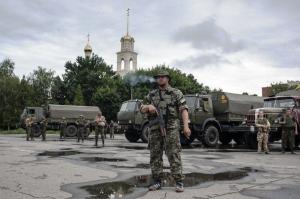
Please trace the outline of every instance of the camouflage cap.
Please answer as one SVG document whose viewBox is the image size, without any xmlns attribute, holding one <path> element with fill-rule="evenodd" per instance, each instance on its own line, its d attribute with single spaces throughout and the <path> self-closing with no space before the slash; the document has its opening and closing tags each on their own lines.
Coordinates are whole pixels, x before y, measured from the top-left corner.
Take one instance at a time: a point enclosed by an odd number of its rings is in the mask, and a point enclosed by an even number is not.
<svg viewBox="0 0 300 199">
<path fill-rule="evenodd" d="M 170 80 L 170 76 L 168 72 L 169 71 L 159 71 L 155 76 L 154 74 L 154 78 L 160 77 L 163 76 L 167 76 Z"/>
</svg>

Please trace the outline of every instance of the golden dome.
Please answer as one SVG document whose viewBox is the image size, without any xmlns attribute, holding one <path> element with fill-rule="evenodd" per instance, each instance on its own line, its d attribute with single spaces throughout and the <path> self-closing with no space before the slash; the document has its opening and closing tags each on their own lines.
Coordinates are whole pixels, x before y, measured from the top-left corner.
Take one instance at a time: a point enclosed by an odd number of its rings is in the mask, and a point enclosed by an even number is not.
<svg viewBox="0 0 300 199">
<path fill-rule="evenodd" d="M 92 51 L 92 48 L 90 44 L 88 43 L 87 43 L 84 49 L 84 51 Z"/>
</svg>

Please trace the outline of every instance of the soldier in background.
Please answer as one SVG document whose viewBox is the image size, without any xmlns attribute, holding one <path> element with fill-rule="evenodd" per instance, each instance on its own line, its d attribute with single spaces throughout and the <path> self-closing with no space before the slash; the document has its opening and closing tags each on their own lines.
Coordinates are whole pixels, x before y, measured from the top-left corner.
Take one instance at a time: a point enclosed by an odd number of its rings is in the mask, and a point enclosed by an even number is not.
<svg viewBox="0 0 300 199">
<path fill-rule="evenodd" d="M 80 140 L 80 138 L 83 143 L 84 141 L 84 136 L 86 132 L 86 128 L 87 124 L 86 120 L 83 115 L 80 115 L 78 121 L 77 119 L 76 123 L 78 127 L 77 136 L 77 142 L 81 141 Z"/>
<path fill-rule="evenodd" d="M 26 132 L 26 141 L 29 141 L 29 139 L 31 132 L 31 116 L 29 116 L 31 115 L 27 116 L 25 120 Z"/>
<path fill-rule="evenodd" d="M 115 124 L 113 120 L 111 120 L 109 127 L 110 134 L 110 138 L 113 139 L 114 139 L 114 138 Z"/>
<path fill-rule="evenodd" d="M 62 119 L 60 123 L 60 139 L 65 139 L 66 138 L 65 133 L 66 135 L 67 121 L 65 117 L 62 117 Z"/>
<path fill-rule="evenodd" d="M 264 117 L 264 113 L 261 109 L 261 111 L 259 111 L 259 115 L 255 125 L 258 127 L 257 141 L 258 141 L 258 153 L 260 153 L 262 152 L 262 148 L 265 153 L 265 154 L 269 154 L 268 143 L 270 127 L 270 124 L 267 118 Z"/>
<path fill-rule="evenodd" d="M 42 137 L 42 141 L 45 141 L 46 139 L 46 134 L 47 126 L 48 122 L 46 117 L 42 119 L 44 120 L 41 121 L 41 129 Z"/>
<path fill-rule="evenodd" d="M 167 156 L 169 161 L 172 176 L 176 183 L 175 188 L 176 192 L 184 192 L 183 183 L 182 165 L 181 156 L 181 147 L 179 137 L 179 125 L 180 127 L 179 117 L 182 116 L 183 126 L 183 132 L 187 139 L 189 139 L 191 133 L 188 122 L 189 121 L 188 110 L 185 99 L 181 91 L 175 88 L 173 88 L 169 85 L 170 77 L 168 72 L 163 71 L 155 76 L 159 88 L 149 92 L 144 101 L 140 109 L 142 113 L 147 113 L 150 123 L 149 141 L 150 155 L 150 164 L 154 183 L 149 187 L 149 191 L 155 191 L 160 189 L 162 185 L 163 173 L 163 153 L 164 149 Z M 166 128 L 162 130 L 158 124 L 154 123 L 155 119 L 158 117 L 159 113 L 162 113 Z M 167 131 L 165 134 L 161 131 Z M 157 111 L 159 107 L 160 112 Z"/>
<path fill-rule="evenodd" d="M 288 145 L 290 149 L 292 154 L 295 154 L 294 149 L 295 139 L 295 135 L 297 135 L 298 134 L 297 123 L 296 123 L 294 118 L 291 113 L 291 110 L 289 109 L 283 111 L 283 116 L 279 123 L 282 125 L 282 139 L 281 137 L 282 145 L 282 153 L 285 153 L 285 149 L 286 149 Z"/>
<path fill-rule="evenodd" d="M 98 146 L 99 133 L 100 135 L 102 140 L 102 144 L 104 147 L 105 132 L 106 122 L 105 118 L 102 114 L 101 111 L 100 114 L 99 112 L 95 118 L 94 123 L 95 121 L 95 146 Z"/>
<path fill-rule="evenodd" d="M 34 138 L 34 132 L 36 131 L 37 127 L 37 122 L 35 117 L 33 115 L 32 117 L 31 115 L 29 124 L 30 126 L 30 137 L 31 141 L 32 141 L 36 140 Z"/>
</svg>

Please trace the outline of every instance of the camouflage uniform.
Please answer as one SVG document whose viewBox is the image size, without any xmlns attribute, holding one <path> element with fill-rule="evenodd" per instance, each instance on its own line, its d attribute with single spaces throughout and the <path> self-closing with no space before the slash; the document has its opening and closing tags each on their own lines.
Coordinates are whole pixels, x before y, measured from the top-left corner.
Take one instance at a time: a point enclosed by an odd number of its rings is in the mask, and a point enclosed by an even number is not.
<svg viewBox="0 0 300 199">
<path fill-rule="evenodd" d="M 282 125 L 282 139 L 281 137 L 282 143 L 282 152 L 283 150 L 284 152 L 288 145 L 292 153 L 293 152 L 295 141 L 295 124 L 294 120 L 292 116 L 286 116 L 285 119 L 284 123 Z"/>
<path fill-rule="evenodd" d="M 181 153 L 181 148 L 179 134 L 180 124 L 179 119 L 179 115 L 181 111 L 188 108 L 184 97 L 181 91 L 170 86 L 169 86 L 164 90 L 156 89 L 150 92 L 146 97 L 143 104 L 146 105 L 151 104 L 159 108 L 162 112 L 165 120 L 166 128 L 166 134 L 165 143 L 160 131 L 159 125 L 150 125 L 149 141 L 150 155 L 150 162 L 152 174 L 153 179 L 157 180 L 161 180 L 163 176 L 163 151 L 165 146 L 165 152 L 168 158 L 169 163 L 171 168 L 171 173 L 175 181 L 182 181 L 183 179 L 182 170 Z M 148 116 L 150 123 L 156 118 L 156 115 L 148 114 Z"/>
<path fill-rule="evenodd" d="M 37 128 L 36 118 L 32 116 L 31 115 L 30 124 L 30 137 L 31 141 L 34 141 L 34 133 Z"/>
<path fill-rule="evenodd" d="M 98 146 L 99 133 L 100 134 L 102 141 L 102 145 L 104 146 L 105 133 L 104 130 L 105 132 L 105 127 L 106 121 L 104 116 L 96 116 L 95 121 L 95 146 Z"/>
<path fill-rule="evenodd" d="M 25 119 L 26 131 L 26 140 L 29 141 L 29 138 L 31 134 L 31 116 L 30 116 Z"/>
<path fill-rule="evenodd" d="M 77 137 L 77 142 L 81 141 L 79 140 L 81 139 L 83 143 L 84 141 L 84 136 L 86 132 L 86 127 L 87 123 L 84 117 L 83 116 L 79 118 L 76 122 L 77 126 L 78 126 Z"/>
<path fill-rule="evenodd" d="M 109 126 L 110 133 L 110 137 L 111 139 L 114 138 L 114 129 L 115 131 L 114 127 L 115 129 L 115 124 L 112 120 Z"/>
<path fill-rule="evenodd" d="M 47 118 L 44 118 L 41 122 L 41 129 L 42 127 L 41 131 L 42 135 L 42 140 L 45 141 L 46 139 L 46 135 L 47 125 L 48 123 Z"/>
<path fill-rule="evenodd" d="M 64 138 L 65 140 L 66 134 L 65 136 L 67 126 L 67 122 L 66 119 L 62 119 L 62 121 L 60 123 L 60 139 Z"/>
<path fill-rule="evenodd" d="M 261 152 L 263 147 L 263 150 L 267 153 L 269 152 L 268 145 L 269 131 L 270 125 L 269 121 L 265 118 L 258 118 L 256 125 L 258 128 L 257 140 L 258 142 L 258 152 Z"/>
</svg>

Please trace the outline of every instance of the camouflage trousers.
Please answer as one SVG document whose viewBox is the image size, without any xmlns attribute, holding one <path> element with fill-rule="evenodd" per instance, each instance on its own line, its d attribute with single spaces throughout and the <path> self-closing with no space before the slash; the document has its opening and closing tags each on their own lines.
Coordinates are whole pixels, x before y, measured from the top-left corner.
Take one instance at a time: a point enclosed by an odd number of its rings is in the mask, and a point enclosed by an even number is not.
<svg viewBox="0 0 300 199">
<path fill-rule="evenodd" d="M 258 152 L 262 152 L 262 148 L 264 152 L 269 152 L 268 146 L 268 142 L 269 134 L 267 132 L 259 131 L 257 135 L 258 147 Z"/>
<path fill-rule="evenodd" d="M 77 131 L 77 142 L 79 142 L 81 138 L 82 142 L 83 142 L 84 140 L 84 136 L 86 132 L 86 127 L 84 126 L 79 126 L 78 130 Z"/>
<path fill-rule="evenodd" d="M 33 137 L 33 133 L 31 127 L 27 126 L 26 129 L 26 139 L 28 142 L 30 137 L 32 141 Z"/>
<path fill-rule="evenodd" d="M 295 133 L 293 128 L 287 128 L 282 130 L 282 136 L 281 138 L 282 148 L 283 152 L 288 146 L 292 152 L 293 151 L 295 142 Z"/>
<path fill-rule="evenodd" d="M 96 126 L 95 129 L 95 146 L 98 146 L 99 133 L 100 134 L 102 142 L 103 147 L 104 145 L 105 134 L 104 131 L 104 127 L 100 126 Z"/>
<path fill-rule="evenodd" d="M 114 128 L 110 128 L 110 138 L 114 138 Z"/>
<path fill-rule="evenodd" d="M 163 177 L 163 153 L 164 149 L 170 165 L 171 174 L 175 181 L 183 181 L 182 169 L 181 152 L 181 147 L 179 137 L 179 132 L 178 128 L 167 128 L 166 138 L 164 139 L 160 131 L 159 127 L 155 125 L 150 128 L 149 137 L 150 160 L 150 163 L 152 174 L 153 179 L 157 180 L 161 180 Z M 163 143 L 165 139 L 166 143 Z"/>
<path fill-rule="evenodd" d="M 60 137 L 61 139 L 66 137 L 65 133 L 66 131 L 66 127 L 64 126 L 60 128 Z"/>
</svg>

